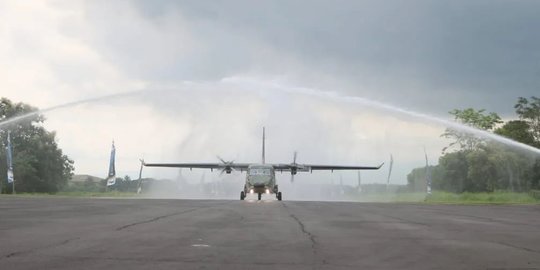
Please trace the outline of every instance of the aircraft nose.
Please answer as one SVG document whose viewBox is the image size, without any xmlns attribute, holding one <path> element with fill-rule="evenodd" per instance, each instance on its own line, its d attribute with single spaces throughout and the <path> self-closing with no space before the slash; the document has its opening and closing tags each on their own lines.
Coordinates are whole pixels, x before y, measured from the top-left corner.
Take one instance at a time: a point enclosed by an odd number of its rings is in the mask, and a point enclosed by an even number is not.
<svg viewBox="0 0 540 270">
<path fill-rule="evenodd" d="M 271 183 L 271 178 L 269 177 L 260 177 L 260 176 L 256 178 L 253 178 L 249 181 L 251 182 L 253 186 L 265 186 Z"/>
</svg>

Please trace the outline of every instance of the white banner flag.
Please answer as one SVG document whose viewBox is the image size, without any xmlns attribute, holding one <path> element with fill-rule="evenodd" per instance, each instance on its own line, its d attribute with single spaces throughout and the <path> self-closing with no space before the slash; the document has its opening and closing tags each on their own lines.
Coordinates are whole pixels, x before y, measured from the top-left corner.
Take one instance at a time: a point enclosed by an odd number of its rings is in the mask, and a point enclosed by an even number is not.
<svg viewBox="0 0 540 270">
<path fill-rule="evenodd" d="M 111 186 L 115 184 L 116 180 L 115 165 L 115 147 L 114 142 L 113 140 L 112 147 L 110 157 L 109 169 L 108 173 L 107 182 L 107 186 Z"/>
<path fill-rule="evenodd" d="M 12 155 L 12 148 L 10 136 L 10 132 L 8 130 L 7 143 L 6 149 L 7 163 L 7 182 L 10 183 L 10 184 L 14 182 L 13 168 Z"/>
</svg>

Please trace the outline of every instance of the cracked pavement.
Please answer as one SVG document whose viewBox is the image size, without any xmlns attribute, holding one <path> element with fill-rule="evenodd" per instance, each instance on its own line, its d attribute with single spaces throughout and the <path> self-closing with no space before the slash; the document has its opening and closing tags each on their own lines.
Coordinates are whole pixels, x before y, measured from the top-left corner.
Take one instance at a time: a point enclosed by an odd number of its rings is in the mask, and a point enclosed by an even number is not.
<svg viewBox="0 0 540 270">
<path fill-rule="evenodd" d="M 0 264 L 2 269 L 258 269 L 506 269 L 540 269 L 540 205 L 479 206 L 341 202 L 247 201 L 130 199 L 118 199 L 0 196 Z"/>
</svg>

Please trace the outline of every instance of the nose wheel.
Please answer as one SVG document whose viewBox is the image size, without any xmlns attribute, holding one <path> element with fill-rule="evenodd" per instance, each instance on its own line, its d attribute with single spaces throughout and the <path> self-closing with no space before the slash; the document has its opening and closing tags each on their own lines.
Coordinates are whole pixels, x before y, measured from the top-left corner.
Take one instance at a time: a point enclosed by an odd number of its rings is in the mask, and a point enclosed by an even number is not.
<svg viewBox="0 0 540 270">
<path fill-rule="evenodd" d="M 258 193 L 258 200 L 261 200 L 261 193 Z"/>
<path fill-rule="evenodd" d="M 240 200 L 244 200 L 245 198 L 245 192 L 243 191 L 241 191 L 240 196 Z"/>
<path fill-rule="evenodd" d="M 276 197 L 280 202 L 282 199 L 282 193 L 280 192 L 278 192 L 276 196 Z"/>
</svg>

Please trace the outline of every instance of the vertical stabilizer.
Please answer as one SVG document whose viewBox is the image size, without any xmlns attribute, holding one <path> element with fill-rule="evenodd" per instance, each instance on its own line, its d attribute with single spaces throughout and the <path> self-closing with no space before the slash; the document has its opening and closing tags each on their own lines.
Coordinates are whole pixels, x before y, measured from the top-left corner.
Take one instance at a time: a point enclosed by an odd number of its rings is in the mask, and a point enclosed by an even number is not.
<svg viewBox="0 0 540 270">
<path fill-rule="evenodd" d="M 263 127 L 263 131 L 262 144 L 262 164 L 265 164 L 265 127 Z"/>
</svg>

